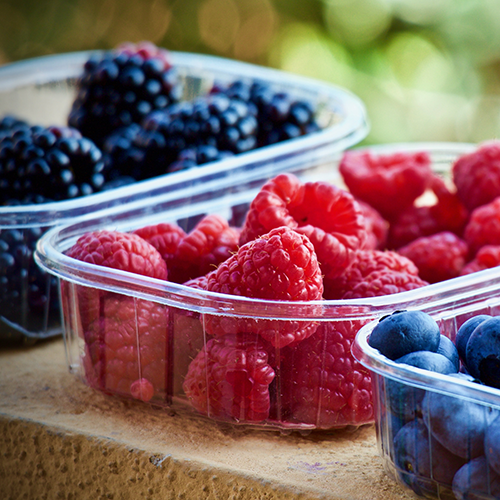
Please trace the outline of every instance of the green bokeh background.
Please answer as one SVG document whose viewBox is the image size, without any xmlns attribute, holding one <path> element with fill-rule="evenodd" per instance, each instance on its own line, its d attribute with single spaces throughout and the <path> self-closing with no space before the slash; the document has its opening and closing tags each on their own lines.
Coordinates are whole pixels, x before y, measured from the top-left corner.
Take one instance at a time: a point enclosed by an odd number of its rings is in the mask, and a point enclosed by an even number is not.
<svg viewBox="0 0 500 500">
<path fill-rule="evenodd" d="M 0 0 L 0 64 L 42 55 L 82 50 L 111 48 L 122 42 L 148 40 L 171 50 L 206 53 L 273 67 L 319 79 L 348 88 L 362 98 L 370 115 L 371 131 L 365 143 L 381 143 L 411 141 L 454 141 L 479 142 L 500 136 L 500 2 L 496 0 L 44 0 Z"/>
</svg>

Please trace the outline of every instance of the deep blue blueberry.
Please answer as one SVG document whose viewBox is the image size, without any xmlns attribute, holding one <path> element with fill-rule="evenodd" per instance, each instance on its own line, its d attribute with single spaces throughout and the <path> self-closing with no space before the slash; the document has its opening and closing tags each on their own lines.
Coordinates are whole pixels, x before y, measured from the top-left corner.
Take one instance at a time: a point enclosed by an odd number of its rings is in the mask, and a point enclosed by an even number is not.
<svg viewBox="0 0 500 500">
<path fill-rule="evenodd" d="M 484 444 L 485 432 L 488 426 L 499 413 L 494 412 L 487 406 L 473 403 L 461 396 L 462 388 L 457 386 L 455 390 L 456 394 L 452 397 L 436 392 L 428 391 L 422 403 L 422 409 L 423 419 L 432 434 L 443 446 L 456 455 L 468 460 L 481 456 L 484 452 Z M 449 376 L 473 382 L 475 381 L 471 376 L 463 374 L 453 374 Z"/>
<path fill-rule="evenodd" d="M 455 340 L 455 344 L 459 355 L 462 362 L 466 363 L 466 347 L 471 334 L 478 325 L 484 321 L 492 317 L 489 315 L 477 315 L 471 318 L 470 318 L 462 324 L 457 332 Z"/>
<path fill-rule="evenodd" d="M 393 314 L 383 317 L 375 327 L 371 333 L 368 341 L 370 346 L 378 350 L 384 355 L 390 359 L 395 360 L 411 352 L 428 350 L 426 351 L 436 352 L 438 348 L 440 340 L 440 332 L 439 327 L 434 319 L 429 315 L 421 311 L 396 311 Z"/>
<path fill-rule="evenodd" d="M 500 498 L 500 476 L 489 468 L 485 457 L 481 456 L 467 463 L 459 469 L 455 475 L 452 485 L 453 492 L 456 499 L 468 499 L 472 500 Z"/>
<path fill-rule="evenodd" d="M 437 353 L 442 355 L 449 359 L 453 364 L 457 373 L 460 369 L 460 360 L 457 348 L 456 348 L 454 343 L 447 337 L 445 335 L 441 335 Z"/>
<path fill-rule="evenodd" d="M 395 462 L 400 478 L 414 490 L 419 496 L 441 498 L 450 498 L 453 479 L 456 473 L 464 463 L 464 460 L 451 453 L 438 442 L 430 436 L 428 430 L 421 420 L 414 420 L 403 427 L 397 434 L 394 440 L 394 452 Z"/>
<path fill-rule="evenodd" d="M 466 349 L 466 363 L 469 373 L 480 380 L 487 385 L 500 388 L 500 317 L 493 317 L 480 323 L 474 330 L 470 336 Z"/>
</svg>

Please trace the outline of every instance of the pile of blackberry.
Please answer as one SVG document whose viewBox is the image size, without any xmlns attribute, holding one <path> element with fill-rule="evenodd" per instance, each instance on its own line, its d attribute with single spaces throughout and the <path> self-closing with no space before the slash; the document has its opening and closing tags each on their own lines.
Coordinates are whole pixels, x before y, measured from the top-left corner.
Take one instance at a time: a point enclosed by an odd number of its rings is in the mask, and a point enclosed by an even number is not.
<svg viewBox="0 0 500 500">
<path fill-rule="evenodd" d="M 272 89 L 269 85 L 259 82 L 246 83 L 237 81 L 230 85 L 214 87 L 209 93 L 188 101 L 181 102 L 184 91 L 183 81 L 172 64 L 168 52 L 147 41 L 136 44 L 123 44 L 114 50 L 101 52 L 89 58 L 77 83 L 77 93 L 68 117 L 67 126 L 48 127 L 28 123 L 20 118 L 9 115 L 0 119 L 0 206 L 27 205 L 66 200 L 88 195 L 168 173 L 181 171 L 318 130 L 313 105 Z M 42 321 L 47 321 L 47 303 L 56 304 L 52 279 L 37 268 L 33 260 L 36 241 L 44 230 L 40 229 L 0 229 L 0 337 L 2 337 L 2 314 L 9 315 L 8 321 L 21 324 L 27 313 L 40 312 Z"/>
<path fill-rule="evenodd" d="M 93 140 L 97 145 L 102 146 L 104 140 L 109 134 L 117 129 L 138 123 L 153 110 L 163 109 L 180 100 L 182 93 L 182 85 L 175 67 L 171 66 L 167 51 L 147 42 L 135 45 L 129 44 L 121 46 L 116 49 L 91 56 L 84 66 L 84 71 L 77 84 L 78 92 L 69 115 L 68 124 L 81 131 L 84 136 Z"/>
</svg>

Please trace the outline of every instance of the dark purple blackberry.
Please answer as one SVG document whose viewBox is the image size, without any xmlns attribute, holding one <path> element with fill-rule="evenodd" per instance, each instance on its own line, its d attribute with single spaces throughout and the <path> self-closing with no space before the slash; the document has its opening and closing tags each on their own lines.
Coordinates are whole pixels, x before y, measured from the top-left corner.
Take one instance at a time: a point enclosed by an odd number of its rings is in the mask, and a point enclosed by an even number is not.
<svg viewBox="0 0 500 500">
<path fill-rule="evenodd" d="M 22 127 L 27 127 L 29 126 L 27 122 L 13 115 L 4 115 L 0 120 L 0 138 L 10 133 L 14 129 Z"/>
<path fill-rule="evenodd" d="M 316 110 L 314 104 L 304 99 L 297 99 L 287 92 L 275 90 L 271 85 L 259 81 L 248 83 L 238 80 L 227 86 L 215 85 L 212 93 L 223 93 L 233 98 L 237 98 L 254 107 L 258 121 L 258 146 L 263 146 L 302 136 L 320 130 L 320 127 L 316 119 Z"/>
<path fill-rule="evenodd" d="M 59 319 L 57 284 L 57 279 L 41 270 L 36 264 L 33 258 L 36 243 L 43 231 L 41 228 L 27 228 L 23 229 L 7 229 L 0 230 L 0 339 L 12 339 L 23 336 L 23 330 L 30 332 L 44 332 L 52 326 L 57 326 Z"/>
<path fill-rule="evenodd" d="M 138 180 L 146 179 L 188 167 L 196 162 L 187 161 L 195 148 L 200 148 L 197 154 L 196 164 L 202 164 L 231 154 L 236 154 L 253 149 L 256 145 L 257 120 L 250 107 L 240 100 L 223 95 L 204 95 L 192 101 L 175 104 L 164 110 L 154 111 L 144 119 L 139 129 L 130 127 L 109 136 L 104 145 L 104 150 L 107 156 L 106 172 L 126 170 L 127 175 L 131 175 Z M 178 162 L 179 158 L 182 162 L 182 166 Z"/>
<path fill-rule="evenodd" d="M 145 116 L 155 109 L 163 109 L 171 104 L 179 101 L 182 95 L 182 85 L 176 70 L 168 60 L 168 52 L 149 43 L 129 44 L 110 51 L 94 55 L 84 64 L 84 71 L 78 82 L 78 92 L 68 118 L 69 125 L 80 130 L 83 135 L 93 140 L 100 147 L 104 139 L 114 130 L 135 123 L 140 123 Z"/>
<path fill-rule="evenodd" d="M 70 199 L 100 191 L 104 184 L 102 152 L 91 140 L 82 137 L 78 131 L 69 127 L 23 126 L 12 130 L 0 138 L 0 205 L 31 204 Z"/>
</svg>

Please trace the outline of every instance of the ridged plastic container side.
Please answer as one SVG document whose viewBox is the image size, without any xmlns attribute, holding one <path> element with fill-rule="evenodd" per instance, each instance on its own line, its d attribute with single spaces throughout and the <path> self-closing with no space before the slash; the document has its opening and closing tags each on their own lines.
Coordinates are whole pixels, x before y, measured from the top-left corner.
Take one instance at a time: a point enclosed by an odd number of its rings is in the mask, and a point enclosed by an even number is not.
<svg viewBox="0 0 500 500">
<path fill-rule="evenodd" d="M 71 369 L 87 383 L 105 393 L 144 400 L 155 405 L 187 408 L 214 420 L 268 428 L 308 430 L 358 426 L 375 420 L 370 372 L 351 356 L 351 347 L 358 330 L 371 320 L 396 309 L 425 308 L 447 314 L 460 300 L 475 297 L 483 300 L 498 289 L 500 271 L 491 270 L 479 276 L 470 275 L 403 293 L 372 298 L 302 303 L 269 301 L 213 293 L 78 261 L 64 254 L 83 233 L 104 228 L 125 232 L 160 222 L 175 222 L 188 232 L 205 214 L 217 214 L 236 226 L 240 225 L 250 202 L 265 179 L 244 180 L 239 183 L 216 182 L 207 190 L 191 191 L 184 200 L 158 196 L 145 203 L 107 211 L 99 216 L 49 230 L 38 243 L 36 258 L 41 267 L 60 279 L 68 361 Z M 424 150 L 430 152 L 435 171 L 447 176 L 451 163 L 460 153 L 471 150 L 472 145 L 442 144 L 407 144 L 373 148 L 379 151 Z M 338 156 L 321 164 L 295 166 L 294 171 L 301 179 L 339 182 Z M 284 331 L 309 337 L 293 345 L 281 345 L 279 337 Z M 274 332 L 274 337 L 262 333 Z"/>
<path fill-rule="evenodd" d="M 162 176 L 127 186 L 73 200 L 15 207 L 0 206 L 0 238 L 13 243 L 22 257 L 9 272 L 8 282 L 0 292 L 0 339 L 34 341 L 61 333 L 60 311 L 54 280 L 37 269 L 32 258 L 36 239 L 50 227 L 71 222 L 92 213 L 129 203 L 139 202 L 151 196 L 162 195 L 183 201 L 189 193 L 229 178 L 246 183 L 290 168 L 302 162 L 311 165 L 320 163 L 333 154 L 354 145 L 366 136 L 368 128 L 366 113 L 362 101 L 345 89 L 271 69 L 215 57 L 187 53 L 171 52 L 172 62 L 177 67 L 184 84 L 184 99 L 190 99 L 208 91 L 215 82 L 227 82 L 237 79 L 258 78 L 298 97 L 306 97 L 317 105 L 319 122 L 325 127 L 320 132 L 256 150 L 190 170 Z M 0 116 L 12 114 L 33 124 L 47 125 L 65 125 L 76 91 L 77 79 L 91 52 L 82 52 L 50 56 L 13 63 L 0 67 Z"/>
</svg>

